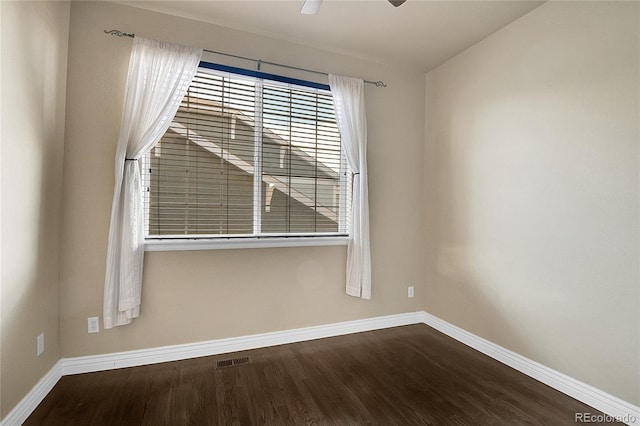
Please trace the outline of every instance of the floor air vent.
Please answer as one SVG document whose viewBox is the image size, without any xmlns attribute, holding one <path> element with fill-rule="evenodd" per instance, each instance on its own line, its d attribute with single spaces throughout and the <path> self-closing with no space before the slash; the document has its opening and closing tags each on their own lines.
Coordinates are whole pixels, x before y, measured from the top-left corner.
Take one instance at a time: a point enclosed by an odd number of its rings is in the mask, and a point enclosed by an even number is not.
<svg viewBox="0 0 640 426">
<path fill-rule="evenodd" d="M 241 357 L 239 358 L 229 359 L 217 361 L 216 363 L 216 367 L 217 369 L 229 367 L 251 363 L 251 361 L 250 357 Z"/>
</svg>

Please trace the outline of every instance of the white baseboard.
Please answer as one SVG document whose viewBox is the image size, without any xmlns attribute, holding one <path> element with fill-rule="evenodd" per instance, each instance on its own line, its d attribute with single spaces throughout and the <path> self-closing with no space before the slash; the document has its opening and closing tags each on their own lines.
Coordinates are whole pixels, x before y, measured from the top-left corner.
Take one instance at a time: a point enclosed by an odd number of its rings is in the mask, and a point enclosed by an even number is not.
<svg viewBox="0 0 640 426">
<path fill-rule="evenodd" d="M 399 314 L 296 329 L 202 342 L 99 355 L 61 359 L 40 381 L 18 405 L 0 422 L 0 426 L 14 426 L 22 424 L 49 392 L 62 376 L 173 361 L 312 340 L 411 324 L 423 323 L 511 367 L 617 419 L 621 419 L 629 425 L 640 426 L 640 408 L 600 390 L 533 361 L 477 336 L 423 311 L 410 313 Z"/>
<path fill-rule="evenodd" d="M 640 407 L 634 405 L 596 388 L 536 362 L 464 330 L 430 314 L 422 312 L 424 323 L 462 343 L 549 386 L 590 406 L 621 422 L 631 425 L 640 425 Z"/>
<path fill-rule="evenodd" d="M 66 375 L 83 373 L 159 363 L 259 348 L 349 334 L 423 322 L 423 312 L 416 312 L 378 317 L 310 327 L 238 337 L 131 351 L 91 356 L 62 359 L 62 375 Z"/>
<path fill-rule="evenodd" d="M 9 413 L 0 423 L 1 426 L 17 426 L 22 424 L 36 408 L 53 388 L 62 376 L 61 371 L 61 360 L 59 360 L 49 371 L 13 409 Z"/>
</svg>

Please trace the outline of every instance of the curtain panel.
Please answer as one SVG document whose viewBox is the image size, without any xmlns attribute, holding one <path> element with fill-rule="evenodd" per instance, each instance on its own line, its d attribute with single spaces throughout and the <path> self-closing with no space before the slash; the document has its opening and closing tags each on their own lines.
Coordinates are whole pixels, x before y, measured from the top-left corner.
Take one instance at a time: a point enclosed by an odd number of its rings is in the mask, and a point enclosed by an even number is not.
<svg viewBox="0 0 640 426">
<path fill-rule="evenodd" d="M 347 250 L 346 285 L 346 293 L 352 296 L 371 299 L 371 268 L 369 234 L 369 216 L 366 151 L 367 147 L 367 127 L 365 110 L 364 83 L 362 79 L 333 75 L 329 75 L 329 81 L 332 94 L 342 141 L 349 164 L 353 173 L 352 214 L 350 237 Z"/>
<path fill-rule="evenodd" d="M 144 217 L 139 159 L 159 141 L 168 128 L 198 68 L 203 49 L 176 45 L 166 42 L 141 38 L 136 36 L 133 41 L 127 80 L 123 113 L 115 160 L 115 181 L 108 244 L 104 293 L 103 320 L 105 329 L 127 324 L 139 316 L 144 252 Z"/>
</svg>

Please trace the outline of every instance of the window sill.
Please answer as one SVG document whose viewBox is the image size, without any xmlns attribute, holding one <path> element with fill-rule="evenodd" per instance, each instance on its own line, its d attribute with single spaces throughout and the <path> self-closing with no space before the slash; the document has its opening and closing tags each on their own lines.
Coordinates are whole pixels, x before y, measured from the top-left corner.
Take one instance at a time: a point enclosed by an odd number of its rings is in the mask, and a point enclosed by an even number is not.
<svg viewBox="0 0 640 426">
<path fill-rule="evenodd" d="M 306 237 L 284 238 L 257 238 L 235 239 L 181 239 L 147 240 L 145 243 L 145 251 L 176 251 L 199 250 L 234 249 L 293 247 L 334 246 L 343 245 L 347 245 L 349 240 L 348 236 L 333 236 L 329 237 Z"/>
</svg>

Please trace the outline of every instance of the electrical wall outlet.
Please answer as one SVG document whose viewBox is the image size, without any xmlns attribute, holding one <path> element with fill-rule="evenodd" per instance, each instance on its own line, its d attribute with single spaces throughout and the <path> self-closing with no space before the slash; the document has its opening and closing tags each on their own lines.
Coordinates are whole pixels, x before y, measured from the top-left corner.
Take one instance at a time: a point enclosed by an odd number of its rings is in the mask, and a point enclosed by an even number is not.
<svg viewBox="0 0 640 426">
<path fill-rule="evenodd" d="M 414 296 L 414 288 L 413 286 L 409 286 L 408 289 L 408 298 L 413 298 Z"/>
<path fill-rule="evenodd" d="M 41 334 L 37 336 L 37 356 L 40 356 L 44 351 L 44 333 L 41 333 Z"/>
<path fill-rule="evenodd" d="M 99 318 L 97 317 L 92 317 L 88 318 L 88 333 L 97 333 L 100 331 L 99 324 Z"/>
</svg>

